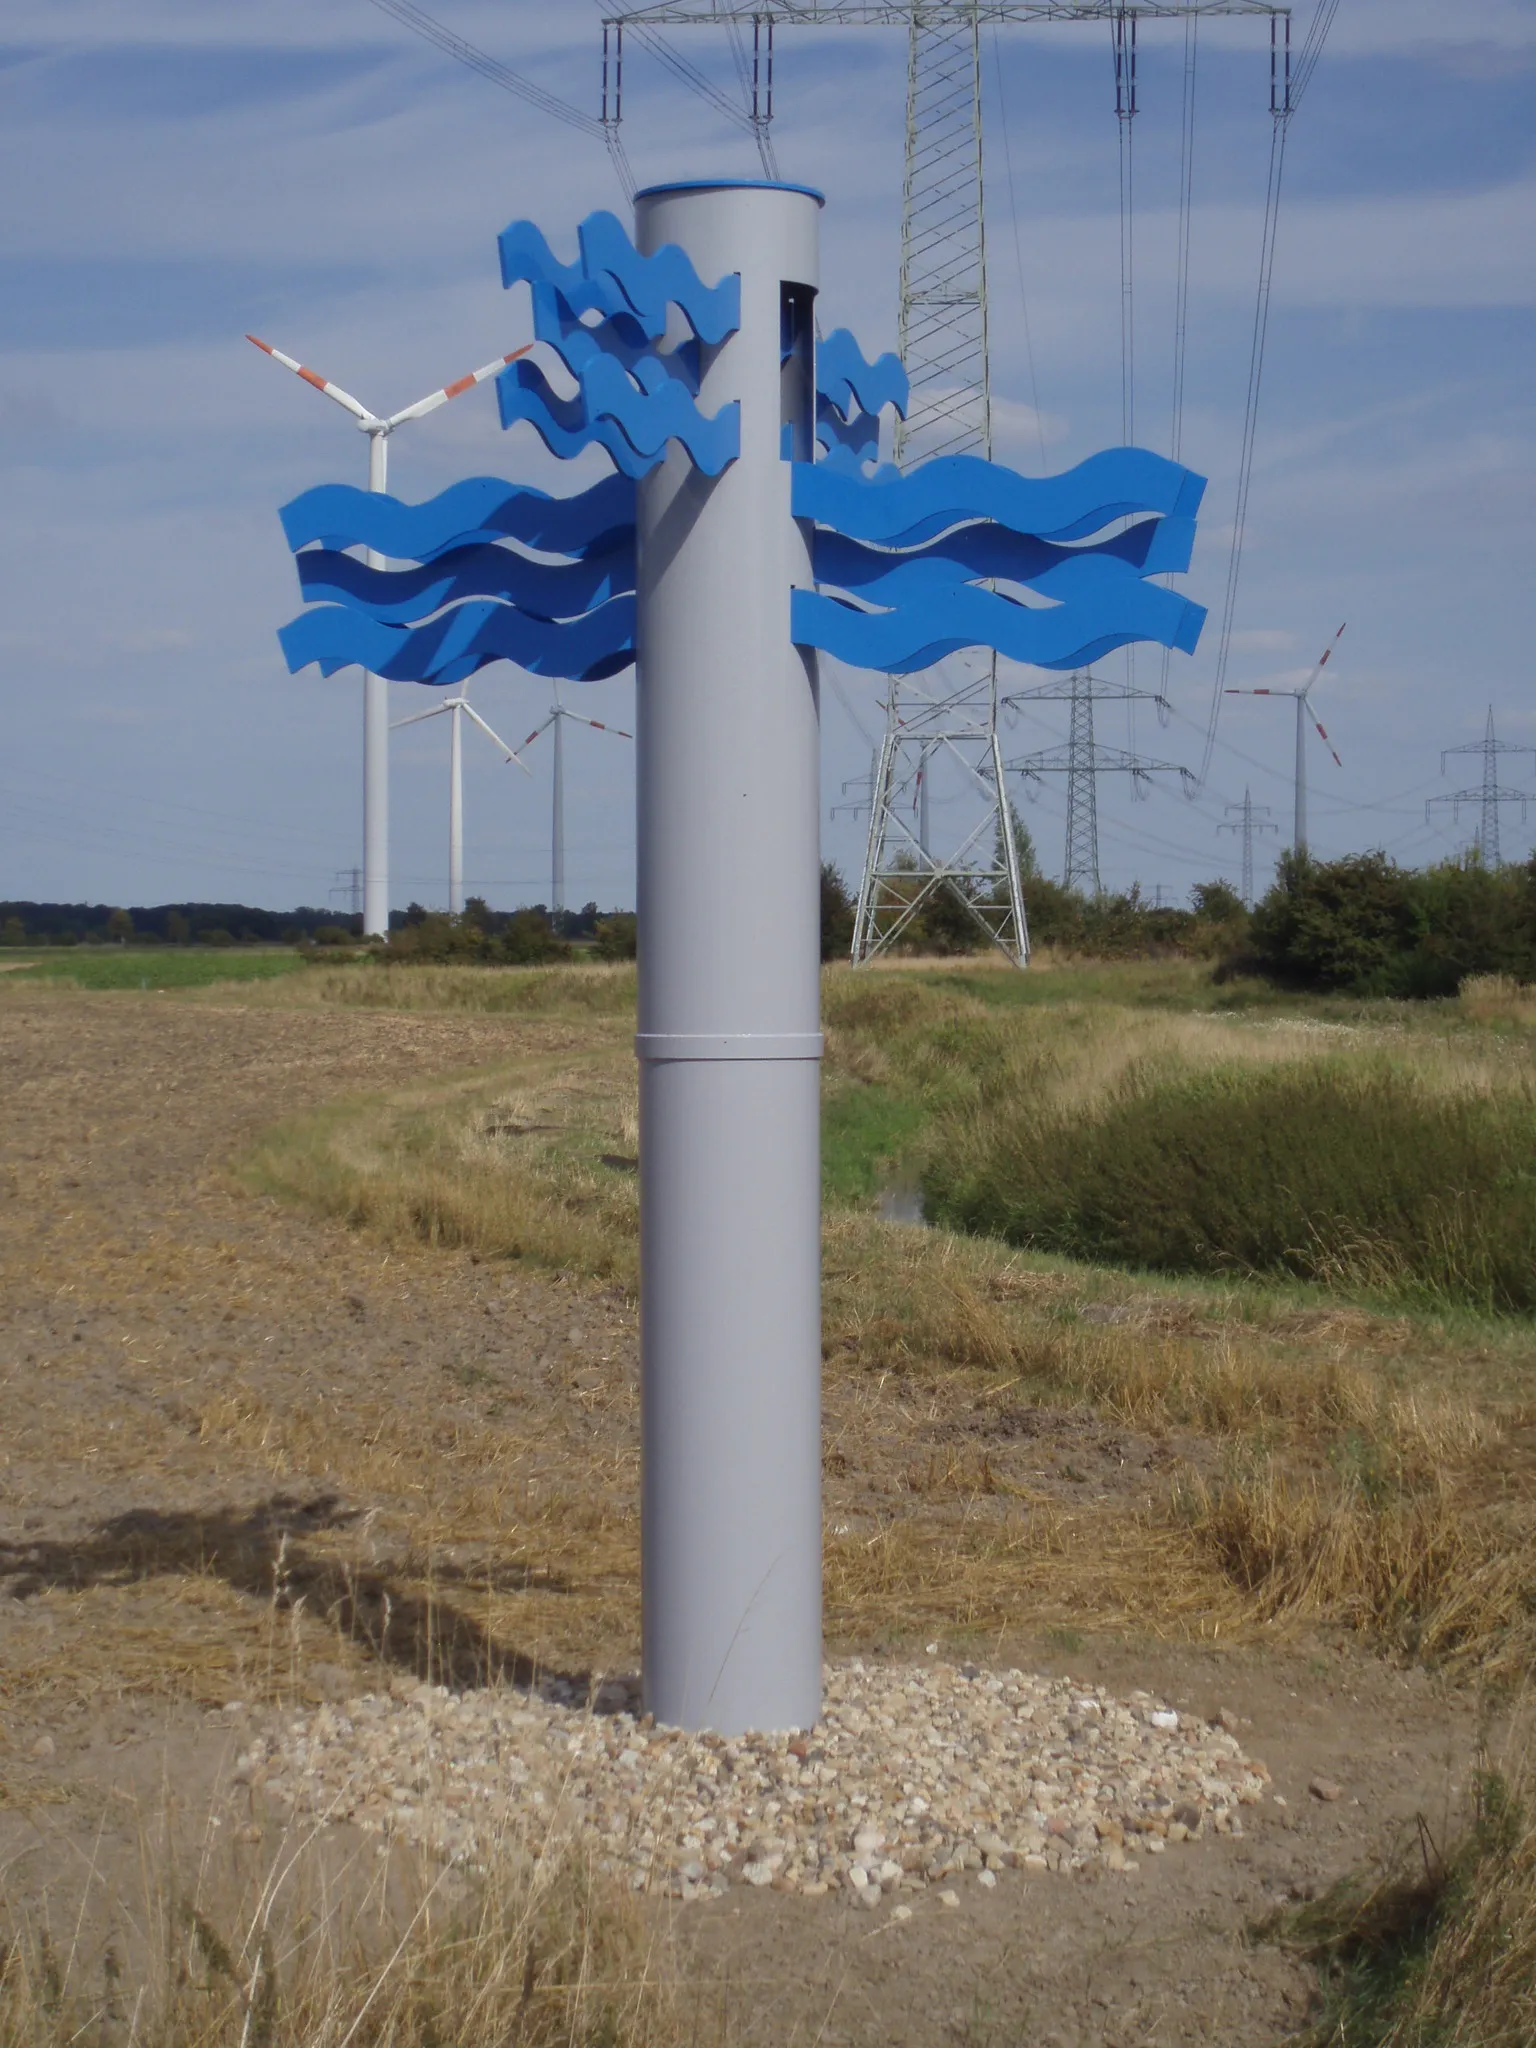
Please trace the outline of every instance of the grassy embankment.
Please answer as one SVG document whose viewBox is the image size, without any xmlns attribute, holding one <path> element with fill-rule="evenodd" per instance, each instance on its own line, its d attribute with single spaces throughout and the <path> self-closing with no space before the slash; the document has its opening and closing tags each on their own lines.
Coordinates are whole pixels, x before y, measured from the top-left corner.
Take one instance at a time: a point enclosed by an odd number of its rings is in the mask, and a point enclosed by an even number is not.
<svg viewBox="0 0 1536 2048">
<path fill-rule="evenodd" d="M 1472 1132 L 1460 1157 L 1530 1128 L 1525 1022 L 1474 1018 L 1465 1008 L 1333 1004 L 1212 1014 L 1217 995 L 1194 969 L 1132 968 L 1023 978 L 966 972 L 828 977 L 824 1346 L 830 1386 L 854 1402 L 889 1384 L 914 1404 L 951 1398 L 1077 1409 L 1172 1442 L 1192 1441 L 1135 1514 L 1120 1504 L 1063 1518 L 1055 1502 L 1012 1497 L 985 1451 L 957 1451 L 909 1473 L 873 1539 L 828 1543 L 832 1614 L 849 1631 L 903 1634 L 941 1620 L 978 1630 L 1058 1608 L 1163 1631 L 1264 1632 L 1295 1621 L 1341 1624 L 1413 1653 L 1508 1675 L 1527 1669 L 1536 1643 L 1536 1517 L 1521 1494 L 1530 1459 L 1530 1326 L 1489 1312 L 1476 1266 L 1445 1228 L 1426 1269 L 1382 1237 L 1378 1213 L 1341 1223 L 1252 1272 L 1224 1249 L 1190 1273 L 1136 1273 L 961 1232 L 890 1229 L 872 1209 L 876 1183 L 890 1174 L 922 1172 L 940 1204 L 955 1202 L 967 1176 L 1000 1188 L 1019 1134 L 1079 1143 L 1128 1104 L 1143 1116 L 1140 1152 L 1110 1153 L 1135 1199 L 1171 1233 L 1181 1196 L 1210 1195 L 1210 1182 L 1165 1160 L 1161 1176 L 1154 1109 L 1257 1103 L 1259 1122 L 1276 1086 L 1310 1090 L 1343 1120 L 1339 1189 L 1371 1192 L 1348 1132 L 1362 1100 L 1398 1150 L 1382 1142 L 1413 1196 L 1430 1186 L 1413 1147 Z M 450 1008 L 486 1005 L 571 1029 L 504 1073 L 433 1085 L 269 1133 L 250 1166 L 260 1184 L 384 1233 L 533 1261 L 632 1288 L 636 1279 L 635 1082 L 628 972 L 313 974 L 290 993 L 308 1002 Z M 1257 1243 L 1293 1234 L 1262 1214 L 1284 1174 L 1254 1177 L 1257 1219 L 1238 1201 L 1245 1154 L 1238 1144 L 1221 1155 L 1234 1174 L 1224 1196 Z M 1476 1190 L 1446 1189 L 1447 1215 L 1477 1220 Z"/>
</svg>

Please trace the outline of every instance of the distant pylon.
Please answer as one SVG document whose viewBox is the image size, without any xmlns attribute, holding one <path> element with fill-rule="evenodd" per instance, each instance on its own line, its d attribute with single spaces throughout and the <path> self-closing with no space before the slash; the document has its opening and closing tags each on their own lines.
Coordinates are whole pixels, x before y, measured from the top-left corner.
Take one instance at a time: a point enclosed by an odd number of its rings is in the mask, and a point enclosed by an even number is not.
<svg viewBox="0 0 1536 2048">
<path fill-rule="evenodd" d="M 1225 811 L 1239 813 L 1239 821 L 1224 821 L 1218 825 L 1218 831 L 1231 830 L 1242 835 L 1242 900 L 1246 908 L 1252 908 L 1254 901 L 1253 870 L 1253 832 L 1276 832 L 1279 828 L 1269 821 L 1269 807 L 1253 805 L 1250 789 L 1246 788 L 1242 804 L 1226 804 Z"/>
<path fill-rule="evenodd" d="M 936 456 L 992 452 L 982 140 L 981 23 L 975 6 L 912 9 L 908 23 L 908 78 L 898 346 L 911 383 L 908 416 L 897 425 L 893 453 L 902 467 Z M 886 730 L 872 781 L 869 831 L 852 948 L 855 964 L 887 950 L 937 894 L 952 893 L 997 948 L 1020 967 L 1028 957 L 1028 934 L 1014 834 L 1009 827 L 997 730 L 997 664 L 959 657 L 930 671 L 889 680 Z M 960 843 L 936 850 L 932 822 L 934 770 L 941 761 L 960 772 L 976 809 Z"/>
<path fill-rule="evenodd" d="M 1426 823 L 1431 819 L 1435 805 L 1451 805 L 1454 819 L 1459 820 L 1461 804 L 1476 802 L 1480 804 L 1480 826 L 1476 842 L 1484 867 L 1495 868 L 1501 865 L 1499 806 L 1519 802 L 1524 823 L 1532 793 L 1498 787 L 1497 757 L 1507 754 L 1536 754 L 1536 749 L 1497 740 L 1492 705 L 1488 709 L 1484 740 L 1445 750 L 1442 755 L 1442 774 L 1447 773 L 1446 763 L 1453 754 L 1479 754 L 1483 760 L 1482 787 L 1431 798 L 1426 803 Z"/>
<path fill-rule="evenodd" d="M 1094 702 L 1151 699 L 1165 712 L 1166 702 L 1157 691 L 1095 677 L 1091 670 L 1074 671 L 1069 679 L 1009 693 L 1002 701 L 1011 707 L 1027 702 L 1066 701 L 1070 706 L 1069 738 L 1066 747 L 1047 748 L 1006 764 L 1007 770 L 1037 781 L 1044 774 L 1064 773 L 1067 778 L 1067 816 L 1063 884 L 1095 896 L 1101 892 L 1097 819 L 1096 777 L 1104 773 L 1128 773 L 1138 794 L 1143 783 L 1154 773 L 1179 773 L 1187 793 L 1192 792 L 1196 778 L 1179 764 L 1160 761 L 1096 743 L 1094 731 Z"/>
</svg>

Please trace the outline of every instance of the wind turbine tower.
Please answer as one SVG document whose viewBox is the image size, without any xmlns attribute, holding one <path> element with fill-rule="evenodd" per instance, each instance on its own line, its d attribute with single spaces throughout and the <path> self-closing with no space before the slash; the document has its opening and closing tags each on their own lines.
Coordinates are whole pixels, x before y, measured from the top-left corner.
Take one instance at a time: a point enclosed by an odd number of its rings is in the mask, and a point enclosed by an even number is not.
<svg viewBox="0 0 1536 2048">
<path fill-rule="evenodd" d="M 1238 812 L 1238 820 L 1225 820 L 1218 825 L 1218 831 L 1233 831 L 1242 835 L 1242 873 L 1241 892 L 1244 906 L 1251 909 L 1254 903 L 1253 862 L 1253 832 L 1276 832 L 1279 828 L 1269 821 L 1268 807 L 1253 805 L 1250 790 L 1246 788 L 1242 804 L 1228 804 L 1224 807 L 1227 812 Z"/>
<path fill-rule="evenodd" d="M 364 671 L 364 781 L 363 936 L 387 938 L 389 929 L 388 830 L 388 685 L 386 679 Z M 386 491 L 388 439 L 399 427 L 421 417 L 495 375 L 533 345 L 526 345 L 441 388 L 391 416 L 376 416 L 349 393 L 255 335 L 246 334 L 253 345 L 349 412 L 369 440 L 368 490 L 379 493 Z M 382 570 L 385 558 L 371 549 L 363 550 L 367 566 Z M 457 720 L 453 729 L 457 746 Z"/>
<path fill-rule="evenodd" d="M 567 720 L 625 739 L 633 739 L 631 733 L 577 713 L 564 706 L 557 684 L 550 714 L 524 741 L 525 752 L 547 731 L 553 728 L 553 776 L 551 854 L 551 915 L 556 918 L 565 909 L 565 865 L 563 727 Z"/>
<path fill-rule="evenodd" d="M 468 686 L 465 682 L 455 694 L 441 700 L 429 709 L 394 722 L 393 729 L 415 724 L 443 715 L 450 717 L 449 892 L 449 910 L 451 915 L 460 915 L 464 907 L 463 868 L 463 791 L 461 718 L 467 716 L 502 752 L 506 762 L 516 761 L 525 773 L 532 774 L 519 755 L 502 740 L 468 700 Z"/>
<path fill-rule="evenodd" d="M 1307 853 L 1307 808 L 1306 731 L 1309 720 L 1339 767 L 1342 763 L 1324 728 L 1310 707 L 1310 695 L 1347 627 L 1343 623 L 1323 652 L 1304 686 L 1297 691 L 1269 687 L 1248 689 L 1227 688 L 1225 694 L 1294 698 L 1296 707 L 1293 850 L 1303 859 Z"/>
<path fill-rule="evenodd" d="M 1480 804 L 1480 826 L 1476 842 L 1484 866 L 1491 869 L 1501 866 L 1499 809 L 1505 803 L 1520 803 L 1522 823 L 1526 818 L 1531 793 L 1498 787 L 1497 766 L 1499 755 L 1536 754 L 1536 749 L 1497 740 L 1492 709 L 1489 705 L 1484 740 L 1443 751 L 1441 774 L 1447 773 L 1446 763 L 1452 755 L 1477 754 L 1484 760 L 1481 787 L 1429 799 L 1426 804 L 1426 823 L 1431 819 L 1435 806 L 1451 805 L 1453 818 L 1458 820 L 1462 804 Z"/>
</svg>

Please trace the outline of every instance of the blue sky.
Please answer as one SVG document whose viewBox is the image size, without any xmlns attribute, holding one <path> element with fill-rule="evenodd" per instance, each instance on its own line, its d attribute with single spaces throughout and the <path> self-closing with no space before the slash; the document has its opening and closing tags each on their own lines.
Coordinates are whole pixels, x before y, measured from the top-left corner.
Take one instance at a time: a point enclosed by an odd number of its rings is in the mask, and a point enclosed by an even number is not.
<svg viewBox="0 0 1536 2048">
<path fill-rule="evenodd" d="M 499 289 L 494 236 L 515 215 L 537 217 L 560 247 L 584 212 L 621 201 L 602 147 L 506 95 L 355 0 L 9 0 L 0 51 L 0 429 L 4 605 L 0 612 L 0 898 L 319 902 L 360 856 L 360 690 L 356 675 L 287 677 L 274 638 L 298 599 L 275 508 L 311 482 L 365 477 L 365 443 L 343 414 L 248 347 L 249 328 L 388 411 L 527 338 L 526 296 Z M 1440 749 L 1480 738 L 1490 701 L 1503 738 L 1536 746 L 1532 541 L 1536 334 L 1536 0 L 1347 0 L 1292 132 L 1232 683 L 1283 686 L 1302 679 L 1342 618 L 1350 627 L 1316 701 L 1345 767 L 1313 742 L 1311 841 L 1324 855 L 1377 844 L 1419 861 L 1466 842 L 1476 811 L 1424 825 L 1424 798 L 1477 782 L 1480 762 L 1441 779 Z M 988 217 L 999 455 L 1026 469 L 1065 467 L 1120 435 L 1116 143 L 1107 31 L 1085 24 L 1009 30 L 988 47 Z M 1212 478 L 1189 591 L 1218 610 L 1225 573 L 1268 147 L 1265 39 L 1257 23 L 1202 28 L 1184 457 Z M 905 49 L 897 31 L 781 33 L 775 137 L 782 172 L 825 189 L 823 323 L 854 326 L 869 351 L 894 344 Z M 1193 880 L 1238 870 L 1222 807 L 1250 788 L 1289 836 L 1290 706 L 1227 699 L 1207 785 L 1193 803 L 1164 786 L 1139 803 L 1108 777 L 1099 792 L 1104 879 L 1182 898 Z M 1145 28 L 1137 141 L 1138 438 L 1167 445 L 1182 31 Z M 525 779 L 470 735 L 465 858 L 469 885 L 508 905 L 548 895 L 548 742 Z M 570 898 L 632 901 L 632 763 L 628 743 L 575 729 L 567 749 Z M 583 108 L 595 106 L 599 6 L 436 0 L 447 24 Z M 626 144 L 641 180 L 754 171 L 751 143 L 640 55 L 626 79 Z M 401 433 L 391 449 L 392 486 L 415 499 L 473 472 L 555 478 L 527 428 L 503 436 L 486 388 Z M 446 899 L 447 737 L 436 721 L 396 737 L 392 784 L 394 901 Z M 1214 668 L 1215 622 L 1194 659 L 1174 658 L 1170 723 L 1141 708 L 1134 740 L 1146 752 L 1199 767 Z M 879 680 L 846 671 L 824 694 L 824 809 L 866 766 Z M 536 680 L 498 666 L 475 680 L 474 699 L 510 741 L 539 723 L 550 693 Z M 1062 791 L 1022 803 L 1047 869 L 1061 865 Z M 591 716 L 632 727 L 629 677 L 572 693 Z M 675 32 L 724 86 L 734 80 L 723 34 Z M 1041 714 L 1008 734 L 1010 754 L 1060 742 L 1065 720 Z M 842 816 L 825 826 L 827 852 L 856 874 L 862 826 Z M 964 796 L 936 783 L 937 830 L 961 829 Z M 1504 812 L 1505 856 L 1532 846 L 1536 821 Z M 1536 756 L 1505 761 L 1503 780 L 1536 790 Z M 1099 737 L 1126 745 L 1126 716 L 1104 712 Z M 425 700 L 397 685 L 397 716 Z"/>
</svg>

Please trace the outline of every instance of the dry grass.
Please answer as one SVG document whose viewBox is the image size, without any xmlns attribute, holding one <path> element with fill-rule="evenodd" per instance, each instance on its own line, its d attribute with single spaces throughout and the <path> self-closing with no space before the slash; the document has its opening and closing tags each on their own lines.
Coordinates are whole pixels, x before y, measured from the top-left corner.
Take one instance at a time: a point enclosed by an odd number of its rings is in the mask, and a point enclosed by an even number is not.
<svg viewBox="0 0 1536 2048">
<path fill-rule="evenodd" d="M 1536 1028 L 1536 988 L 1499 973 L 1467 978 L 1461 985 L 1458 995 L 1459 1009 L 1469 1020 L 1481 1023 L 1495 1022 Z"/>
<path fill-rule="evenodd" d="M 1402 1831 L 1370 1876 L 1340 1879 L 1318 1902 L 1263 1924 L 1256 1933 L 1286 1943 L 1320 1967 L 1324 2011 L 1303 2037 L 1306 2048 L 1527 2048 L 1536 2035 L 1536 1810 L 1532 1810 L 1528 1708 L 1515 1714 L 1500 1760 L 1484 1753 L 1474 1774 L 1467 1813 L 1456 1835 L 1445 1839 L 1420 1815 Z"/>
<path fill-rule="evenodd" d="M 1518 1669 L 1534 1648 L 1521 1590 L 1535 1558 L 1530 1531 L 1479 1505 L 1501 1451 L 1503 1421 L 1487 1390 L 1506 1350 L 1482 1341 L 1472 1384 L 1465 1338 L 1440 1324 L 1244 1286 L 1177 1288 L 1033 1261 L 987 1241 L 891 1226 L 848 1208 L 830 1211 L 824 1230 L 824 1340 L 830 1401 L 864 1417 L 852 1427 L 891 1428 L 890 1397 L 919 1382 L 983 1390 L 1210 1446 L 1206 1477 L 1083 1513 L 1062 1545 L 1059 1503 L 1023 1498 L 997 1461 L 936 1464 L 931 1441 L 892 1450 L 892 1496 L 828 1537 L 828 1601 L 835 1628 L 855 1636 L 1085 1613 L 1154 1630 L 1252 1632 L 1291 1623 L 1338 1622 L 1419 1653 Z M 562 1010 L 579 975 L 522 976 L 508 1067 L 362 1103 L 267 1134 L 251 1166 L 260 1183 L 394 1240 L 457 1246 L 634 1288 L 637 1236 L 635 1092 L 625 1018 Z M 1526 1085 L 1498 1042 L 1458 1043 L 1439 1030 L 1141 1011 L 1069 1000 L 1021 1013 L 991 1010 L 932 973 L 869 979 L 833 972 L 826 987 L 833 1089 L 987 1072 L 987 1090 L 1045 1086 L 1064 1101 L 1101 1097 L 1139 1069 L 1293 1060 L 1321 1049 L 1403 1061 L 1428 1087 L 1479 1092 Z M 581 1587 L 620 1635 L 634 1559 L 633 1471 L 616 1472 L 601 1492 L 617 1508 L 600 1528 L 562 1512 L 558 1540 L 542 1507 L 577 1490 L 566 1482 L 533 1506 L 502 1487 L 473 1505 L 461 1486 L 429 1514 L 412 1504 L 409 1543 L 418 1562 L 453 1542 L 501 1546 Z M 534 1593 L 475 1610 L 485 1640 L 550 1640 Z M 490 985 L 481 970 L 444 970 L 441 999 L 457 1004 Z M 365 1496 L 384 1476 L 350 1454 L 345 1483 Z M 504 1442 L 492 1455 L 498 1479 L 520 1464 Z M 378 1457 L 413 1458 L 385 1429 Z M 410 980 L 413 1001 L 431 998 L 431 973 Z M 341 1000 L 358 1000 L 344 969 Z"/>
<path fill-rule="evenodd" d="M 0 2048 L 61 2048 L 84 2039 L 101 2048 L 357 2048 L 509 2048 L 672 2048 L 685 2030 L 660 1938 L 618 1889 L 569 1850 L 531 1834 L 500 1842 L 471 1889 L 458 1875 L 364 1852 L 339 1856 L 335 1842 L 292 1830 L 243 1878 L 217 1850 L 212 1823 L 199 1853 L 178 1859 L 164 1824 L 144 1843 L 142 1899 L 112 1899 L 105 1940 L 90 1940 L 78 1913 L 64 1929 L 0 1907 Z"/>
</svg>

